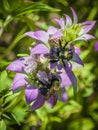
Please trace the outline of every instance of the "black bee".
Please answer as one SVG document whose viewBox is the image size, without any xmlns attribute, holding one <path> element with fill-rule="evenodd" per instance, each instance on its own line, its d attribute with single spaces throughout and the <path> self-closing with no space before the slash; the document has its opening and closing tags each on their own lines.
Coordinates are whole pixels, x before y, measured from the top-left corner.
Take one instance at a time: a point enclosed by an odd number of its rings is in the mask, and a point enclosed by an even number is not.
<svg viewBox="0 0 98 130">
<path fill-rule="evenodd" d="M 52 74 L 51 73 L 47 79 L 39 80 L 41 79 L 38 80 L 41 86 L 39 89 L 40 93 L 44 96 L 51 95 L 50 93 L 50 89 L 51 91 L 55 81 L 59 81 L 59 79 L 56 75 Z"/>
<path fill-rule="evenodd" d="M 74 51 L 72 46 L 70 45 L 66 45 L 69 43 L 66 43 L 63 47 L 60 39 L 59 42 L 59 47 L 55 47 L 53 46 L 50 50 L 50 63 L 54 63 L 59 61 L 60 60 L 67 60 L 68 61 L 72 59 L 73 57 L 73 55 Z"/>
<path fill-rule="evenodd" d="M 59 58 L 61 58 L 63 60 L 67 60 L 67 61 L 71 60 L 73 56 L 73 51 L 74 53 L 73 48 L 70 44 L 69 46 L 68 43 L 64 43 L 66 44 L 63 46 L 62 45 L 61 40 L 59 40 L 59 44 L 60 48 L 59 53 Z"/>
<path fill-rule="evenodd" d="M 68 59 L 68 61 L 72 59 L 73 55 L 73 49 L 70 47 L 66 48 L 65 49 L 64 56 L 67 61 Z"/>
<path fill-rule="evenodd" d="M 55 47 L 52 47 L 50 50 L 50 63 L 54 63 L 58 61 L 59 59 L 58 60 L 59 52 L 59 48 Z"/>
</svg>

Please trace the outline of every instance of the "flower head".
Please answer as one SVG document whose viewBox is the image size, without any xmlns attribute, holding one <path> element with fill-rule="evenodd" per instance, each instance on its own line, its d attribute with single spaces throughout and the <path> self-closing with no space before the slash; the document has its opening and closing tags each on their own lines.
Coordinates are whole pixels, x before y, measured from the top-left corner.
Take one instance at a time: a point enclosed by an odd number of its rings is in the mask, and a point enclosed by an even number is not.
<svg viewBox="0 0 98 130">
<path fill-rule="evenodd" d="M 62 35 L 63 37 L 62 31 L 61 30 L 56 28 L 52 26 L 49 27 L 47 32 L 42 30 L 40 30 L 35 32 L 29 31 L 31 32 L 26 32 L 25 35 L 37 40 L 38 41 L 39 41 L 45 44 L 48 44 L 50 40 L 57 39 L 59 39 Z"/>
<path fill-rule="evenodd" d="M 87 21 L 82 23 L 78 23 L 78 18 L 76 13 L 74 9 L 72 7 L 71 9 L 73 16 L 73 21 L 70 16 L 66 14 L 63 16 L 65 16 L 65 20 L 64 18 L 59 19 L 55 19 L 55 20 L 59 25 L 61 28 L 63 32 L 63 34 L 65 38 L 62 39 L 65 40 L 67 42 L 73 42 L 78 40 L 82 40 L 86 41 L 94 38 L 95 37 L 87 33 L 94 27 L 95 24 L 95 21 Z"/>
<path fill-rule="evenodd" d="M 33 72 L 37 67 L 39 62 L 36 58 L 36 56 L 31 54 L 30 56 L 20 58 L 17 60 L 16 60 L 13 62 L 8 66 L 7 67 L 7 68 L 5 69 L 10 70 L 14 72 L 23 73 L 29 73 L 27 74 L 33 73 Z"/>
<path fill-rule="evenodd" d="M 25 95 L 27 103 L 31 105 L 31 110 L 35 110 L 43 106 L 46 100 L 52 106 L 53 106 L 57 103 L 57 99 L 66 103 L 67 97 L 68 99 L 65 88 L 67 86 L 73 85 L 75 91 L 77 87 L 77 80 L 73 70 L 74 62 L 83 66 L 83 62 L 79 56 L 80 54 L 80 49 L 74 45 L 74 42 L 78 40 L 82 40 L 86 41 L 94 38 L 92 35 L 88 34 L 95 24 L 95 21 L 87 21 L 82 23 L 78 23 L 78 18 L 76 13 L 72 7 L 71 9 L 73 16 L 73 21 L 70 16 L 66 14 L 64 15 L 65 19 L 63 18 L 54 20 L 59 24 L 60 28 L 60 29 L 50 26 L 47 31 L 41 30 L 36 31 L 34 32 L 30 31 L 25 33 L 24 35 L 32 38 L 36 40 L 36 42 L 33 47 L 33 48 L 30 49 L 30 55 L 26 57 L 19 58 L 19 59 L 11 63 L 7 68 L 7 70 L 12 70 L 10 71 L 18 72 L 17 73 L 12 84 L 12 88 L 13 92 L 16 92 L 23 88 L 25 89 Z M 95 45 L 95 50 L 97 50 L 97 42 Z"/>
</svg>

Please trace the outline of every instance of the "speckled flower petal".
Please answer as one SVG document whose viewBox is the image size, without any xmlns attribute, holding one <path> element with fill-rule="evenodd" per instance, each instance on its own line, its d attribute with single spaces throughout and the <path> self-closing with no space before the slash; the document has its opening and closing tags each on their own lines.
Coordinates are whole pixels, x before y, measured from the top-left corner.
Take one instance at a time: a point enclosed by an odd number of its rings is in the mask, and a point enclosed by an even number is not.
<svg viewBox="0 0 98 130">
<path fill-rule="evenodd" d="M 28 85 L 25 91 L 25 95 L 27 103 L 29 104 L 33 101 L 38 97 L 38 89 L 32 85 Z"/>
<path fill-rule="evenodd" d="M 44 95 L 43 97 L 40 93 L 38 97 L 32 106 L 31 109 L 33 111 L 43 106 L 45 101 Z"/>
<path fill-rule="evenodd" d="M 21 88 L 22 87 L 27 85 L 28 84 L 26 75 L 24 74 L 18 74 L 20 73 L 16 74 L 16 77 L 15 75 L 14 80 L 12 84 L 12 88 L 13 92 L 15 92 Z"/>
<path fill-rule="evenodd" d="M 38 44 L 31 50 L 31 54 L 48 54 L 49 52 L 48 48 L 43 44 Z"/>
<path fill-rule="evenodd" d="M 21 58 L 11 63 L 6 69 L 9 70 L 16 72 L 21 72 L 19 73 L 23 72 L 23 69 L 25 66 L 22 61 L 25 60 Z"/>
<path fill-rule="evenodd" d="M 77 54 L 75 53 L 72 59 L 70 60 L 73 61 L 83 66 L 84 66 L 84 63 L 83 62 Z"/>
<path fill-rule="evenodd" d="M 55 21 L 58 23 L 62 30 L 64 30 L 65 26 L 65 22 L 63 18 L 59 19 L 55 19 Z"/>
</svg>

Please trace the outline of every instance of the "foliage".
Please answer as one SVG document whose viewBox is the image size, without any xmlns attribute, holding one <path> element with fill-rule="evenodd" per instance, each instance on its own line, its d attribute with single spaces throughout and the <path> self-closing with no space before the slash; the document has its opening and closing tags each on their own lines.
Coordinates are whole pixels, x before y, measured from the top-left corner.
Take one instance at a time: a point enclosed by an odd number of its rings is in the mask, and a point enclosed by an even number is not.
<svg viewBox="0 0 98 130">
<path fill-rule="evenodd" d="M 26 103 L 24 96 L 24 90 L 21 92 L 13 94 L 11 84 L 12 86 L 12 81 L 15 73 L 11 72 L 5 70 L 8 65 L 14 60 L 21 56 L 25 56 L 29 50 L 28 47 L 32 44 L 33 40 L 29 38 L 23 36 L 24 33 L 29 30 L 36 31 L 34 30 L 42 29 L 46 30 L 50 24 L 55 25 L 53 19 L 59 17 L 66 12 L 71 15 L 69 7 L 73 7 L 76 11 L 79 17 L 80 22 L 88 20 L 98 20 L 97 16 L 98 10 L 97 8 L 98 4 L 97 0 L 93 1 L 87 0 L 88 1 L 83 0 L 79 1 L 67 0 L 57 0 L 53 1 L 45 0 L 16 0 L 18 1 L 12 0 L 0 0 L 0 130 L 17 130 L 15 129 L 24 130 L 36 129 L 39 130 L 55 130 L 53 129 L 60 130 L 58 129 L 67 130 L 98 130 L 98 87 L 97 83 L 98 79 L 98 70 L 97 66 L 98 62 L 98 52 L 95 52 L 94 47 L 95 42 L 98 40 L 98 26 L 97 21 L 95 27 L 91 33 L 97 38 L 85 44 L 82 42 L 77 46 L 81 47 L 82 52 L 80 57 L 84 60 L 84 68 L 77 67 L 75 71 L 78 79 L 78 90 L 76 98 L 73 94 L 73 89 L 69 87 L 66 90 L 68 94 L 68 100 L 65 104 L 60 102 L 58 102 L 56 106 L 52 108 L 46 103 L 43 107 L 38 110 L 32 112 Z"/>
</svg>

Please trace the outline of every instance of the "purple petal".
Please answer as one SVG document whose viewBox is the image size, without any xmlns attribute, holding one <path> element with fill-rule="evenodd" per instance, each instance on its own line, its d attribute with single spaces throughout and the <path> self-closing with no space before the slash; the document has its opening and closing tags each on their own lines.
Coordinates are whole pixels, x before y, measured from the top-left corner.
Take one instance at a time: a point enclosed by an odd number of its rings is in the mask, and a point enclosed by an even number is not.
<svg viewBox="0 0 98 130">
<path fill-rule="evenodd" d="M 16 76 L 14 78 L 13 85 L 12 83 L 12 88 L 13 92 L 14 92 L 21 88 L 22 87 L 27 85 L 28 84 L 26 75 L 24 74 L 16 74 Z"/>
<path fill-rule="evenodd" d="M 98 41 L 97 41 L 94 46 L 95 51 L 98 51 Z"/>
<path fill-rule="evenodd" d="M 60 31 L 59 29 L 56 33 L 51 36 L 51 39 L 58 39 L 63 36 L 61 29 Z"/>
<path fill-rule="evenodd" d="M 47 77 L 47 76 L 46 72 L 42 71 L 38 71 L 38 75 L 39 79 L 43 78 L 41 79 L 46 79 Z"/>
<path fill-rule="evenodd" d="M 62 69 L 62 65 L 58 62 L 53 62 L 55 63 L 50 63 L 50 68 L 52 69 L 57 67 L 58 70 L 61 70 Z"/>
<path fill-rule="evenodd" d="M 59 19 L 55 19 L 55 21 L 58 23 L 62 30 L 64 30 L 65 26 L 65 22 L 63 18 Z"/>
<path fill-rule="evenodd" d="M 87 42 L 87 41 L 91 39 L 95 39 L 95 37 L 89 34 L 85 34 L 81 36 L 80 37 L 75 39 L 74 41 L 83 40 Z"/>
<path fill-rule="evenodd" d="M 72 69 L 68 63 L 64 63 L 66 64 L 66 66 L 65 70 L 72 84 L 75 90 L 77 87 L 77 80 L 74 74 L 71 69 Z"/>
<path fill-rule="evenodd" d="M 78 22 L 78 18 L 76 13 L 74 9 L 71 7 L 71 9 L 73 16 L 73 24 L 76 24 Z"/>
<path fill-rule="evenodd" d="M 52 69 L 56 67 L 57 66 L 57 62 L 53 63 L 50 63 L 50 68 Z"/>
<path fill-rule="evenodd" d="M 94 26 L 96 22 L 94 20 L 94 23 L 93 21 L 91 25 L 87 25 L 83 26 L 81 30 L 81 34 L 88 33 Z"/>
<path fill-rule="evenodd" d="M 92 21 L 88 21 L 78 24 L 82 26 L 86 25 L 90 25 L 96 23 L 96 21 L 94 21 L 90 20 Z"/>
<path fill-rule="evenodd" d="M 28 32 L 27 32 L 23 35 L 28 36 L 35 39 L 37 38 L 34 36 L 34 32 L 30 31 Z"/>
<path fill-rule="evenodd" d="M 84 66 L 84 63 L 83 62 L 77 54 L 75 53 L 72 59 L 70 60 L 73 61 L 83 66 Z"/>
<path fill-rule="evenodd" d="M 70 17 L 70 15 L 69 17 L 66 13 L 65 15 L 66 19 L 66 26 L 69 27 L 72 25 L 72 21 Z"/>
<path fill-rule="evenodd" d="M 33 111 L 43 106 L 44 102 L 45 102 L 45 100 L 44 96 L 43 96 L 39 94 L 38 98 L 36 100 L 33 105 L 32 104 L 31 110 L 33 110 Z"/>
<path fill-rule="evenodd" d="M 54 94 L 50 97 L 48 101 L 51 106 L 53 107 L 57 102 L 57 97 L 58 97 L 56 93 Z"/>
<path fill-rule="evenodd" d="M 57 69 L 60 70 L 64 67 L 58 62 L 57 65 Z"/>
<path fill-rule="evenodd" d="M 57 30 L 58 29 L 52 26 L 49 26 L 47 33 L 50 35 L 54 34 L 54 32 L 55 34 Z"/>
<path fill-rule="evenodd" d="M 64 87 L 60 89 L 62 89 L 62 94 L 61 101 L 66 102 L 68 99 L 68 97 Z"/>
<path fill-rule="evenodd" d="M 31 51 L 32 54 L 49 54 L 49 50 L 48 49 L 45 45 L 41 44 L 37 44 Z"/>
<path fill-rule="evenodd" d="M 25 95 L 27 103 L 29 104 L 37 98 L 38 94 L 38 89 L 32 85 L 30 85 L 26 88 L 25 93 Z"/>
<path fill-rule="evenodd" d="M 48 43 L 49 36 L 48 33 L 42 30 L 34 32 L 28 32 L 24 34 L 35 39 L 41 41 L 45 43 Z"/>
<path fill-rule="evenodd" d="M 25 59 L 19 59 L 15 61 L 10 64 L 6 69 L 9 70 L 16 72 L 20 72 L 19 73 L 23 72 L 23 69 L 25 66 L 22 61 Z"/>
<path fill-rule="evenodd" d="M 67 86 L 73 85 L 72 84 L 68 76 L 64 70 L 60 75 L 61 79 L 61 87 L 63 88 L 64 87 L 65 88 Z"/>
<path fill-rule="evenodd" d="M 95 37 L 89 34 L 86 34 L 82 35 L 82 38 L 87 39 L 85 40 L 95 39 Z"/>
<path fill-rule="evenodd" d="M 42 41 L 44 43 L 48 43 L 49 36 L 47 32 L 43 31 L 37 31 L 33 34 L 35 35 L 37 40 Z"/>
<path fill-rule="evenodd" d="M 74 50 L 77 55 L 81 55 L 79 54 L 81 53 L 79 48 L 75 46 L 74 45 Z"/>
<path fill-rule="evenodd" d="M 87 40 L 83 37 L 82 36 L 78 38 L 77 37 L 74 41 L 73 39 L 73 42 L 76 41 L 82 40 L 87 42 Z"/>
</svg>

